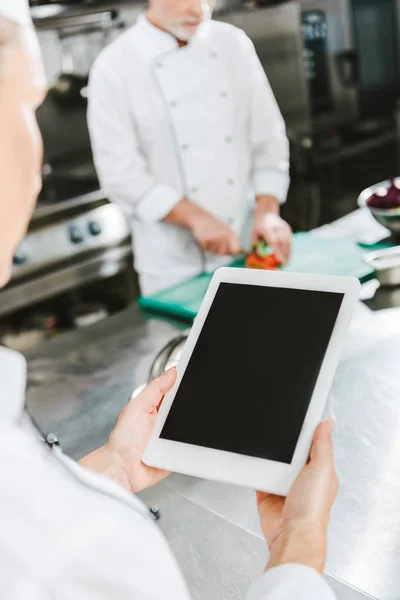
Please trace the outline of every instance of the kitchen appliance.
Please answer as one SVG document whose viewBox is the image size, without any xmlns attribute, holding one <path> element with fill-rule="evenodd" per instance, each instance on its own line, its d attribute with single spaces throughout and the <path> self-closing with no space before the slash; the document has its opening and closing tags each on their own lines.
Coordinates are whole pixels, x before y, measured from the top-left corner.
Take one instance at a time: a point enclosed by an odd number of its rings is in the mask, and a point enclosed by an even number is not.
<svg viewBox="0 0 400 600">
<path fill-rule="evenodd" d="M 370 265 L 374 270 L 377 278 L 381 285 L 389 287 L 400 285 L 400 246 L 395 246 L 397 247 L 389 248 L 372 253 L 366 255 L 365 259 L 368 265 Z"/>
<path fill-rule="evenodd" d="M 392 118 L 400 92 L 400 52 L 399 39 L 400 23 L 399 0 L 300 0 L 302 12 L 302 24 L 307 78 L 309 82 L 310 100 L 313 115 L 319 127 L 329 126 L 333 122 L 347 123 L 357 119 L 369 122 L 364 125 L 365 133 L 374 133 L 372 119 Z"/>
<path fill-rule="evenodd" d="M 14 263 L 10 282 L 0 293 L 0 317 L 23 308 L 97 281 L 107 279 L 118 274 L 126 276 L 126 295 L 133 298 L 137 292 L 132 266 L 130 227 L 118 205 L 109 203 L 100 190 L 57 203 L 39 203 L 26 236 L 14 256 Z"/>
<path fill-rule="evenodd" d="M 365 119 L 374 119 L 387 116 L 392 116 L 396 107 L 396 103 L 400 96 L 400 56 L 399 35 L 400 23 L 399 0 L 350 0 L 350 6 L 354 43 L 358 57 L 359 73 L 358 81 L 359 87 L 359 104 L 361 117 Z"/>
<path fill-rule="evenodd" d="M 304 65 L 308 86 L 313 127 L 316 132 L 328 129 L 333 125 L 339 126 L 356 121 L 359 117 L 358 94 L 358 57 L 353 36 L 350 18 L 350 8 L 348 0 L 300 0 L 302 36 L 304 47 Z"/>
</svg>

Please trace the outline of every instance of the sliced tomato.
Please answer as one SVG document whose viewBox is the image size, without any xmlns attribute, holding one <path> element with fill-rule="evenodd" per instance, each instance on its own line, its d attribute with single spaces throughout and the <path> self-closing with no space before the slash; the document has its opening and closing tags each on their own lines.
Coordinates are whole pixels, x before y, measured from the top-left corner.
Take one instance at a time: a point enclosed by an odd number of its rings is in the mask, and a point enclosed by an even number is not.
<svg viewBox="0 0 400 600">
<path fill-rule="evenodd" d="M 254 268 L 270 270 L 274 270 L 280 266 L 280 262 L 276 259 L 275 255 L 268 255 L 264 257 L 260 257 L 257 253 L 253 252 L 247 256 L 246 261 L 246 266 L 250 268 Z"/>
</svg>

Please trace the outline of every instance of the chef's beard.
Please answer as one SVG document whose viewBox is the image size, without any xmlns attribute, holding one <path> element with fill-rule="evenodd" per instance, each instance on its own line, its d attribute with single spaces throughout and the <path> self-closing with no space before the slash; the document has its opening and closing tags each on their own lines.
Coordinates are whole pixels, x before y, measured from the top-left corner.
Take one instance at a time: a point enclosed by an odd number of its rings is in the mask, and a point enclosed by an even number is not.
<svg viewBox="0 0 400 600">
<path fill-rule="evenodd" d="M 188 42 L 195 37 L 199 29 L 204 22 L 209 20 L 212 16 L 212 9 L 209 5 L 205 3 L 203 10 L 203 17 L 201 22 L 197 28 L 191 29 L 179 24 L 172 25 L 169 30 L 172 35 L 179 40 L 184 42 Z"/>
<path fill-rule="evenodd" d="M 183 42 L 188 42 L 195 37 L 198 30 L 201 26 L 201 23 L 197 28 L 191 29 L 186 28 L 188 27 L 178 25 L 170 27 L 170 32 L 174 37 Z"/>
</svg>

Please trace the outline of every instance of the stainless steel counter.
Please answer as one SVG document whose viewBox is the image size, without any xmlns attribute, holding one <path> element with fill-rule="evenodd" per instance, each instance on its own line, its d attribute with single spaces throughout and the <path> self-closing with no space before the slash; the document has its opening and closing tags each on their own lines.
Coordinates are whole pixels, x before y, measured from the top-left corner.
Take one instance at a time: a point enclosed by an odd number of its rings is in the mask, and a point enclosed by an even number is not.
<svg viewBox="0 0 400 600">
<path fill-rule="evenodd" d="M 347 346 L 336 377 L 327 412 L 336 419 L 335 443 L 337 464 L 341 482 L 341 490 L 333 512 L 329 536 L 329 555 L 326 567 L 329 579 L 340 600 L 360 600 L 368 594 L 381 600 L 393 600 L 400 597 L 400 400 L 400 310 L 372 311 L 364 305 L 359 305 L 349 336 Z M 88 329 L 73 332 L 42 346 L 28 354 L 29 372 L 28 406 L 44 431 L 56 431 L 65 453 L 77 458 L 104 443 L 120 410 L 135 387 L 146 380 L 150 365 L 157 351 L 178 330 L 172 325 L 155 320 L 146 321 L 134 307 Z M 195 599 L 207 600 L 240 599 L 252 580 L 260 573 L 267 558 L 265 546 L 260 534 L 252 491 L 177 475 L 173 475 L 160 485 L 143 493 L 144 502 L 159 504 L 162 512 L 161 526 L 165 531 L 184 571 Z"/>
</svg>

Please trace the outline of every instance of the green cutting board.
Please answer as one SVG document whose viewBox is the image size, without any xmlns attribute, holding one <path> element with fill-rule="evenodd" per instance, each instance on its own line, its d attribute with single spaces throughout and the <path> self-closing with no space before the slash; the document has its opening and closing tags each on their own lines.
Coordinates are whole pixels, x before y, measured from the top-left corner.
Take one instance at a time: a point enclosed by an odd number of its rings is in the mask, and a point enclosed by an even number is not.
<svg viewBox="0 0 400 600">
<path fill-rule="evenodd" d="M 375 273 L 362 258 L 367 251 L 348 239 L 327 239 L 318 237 L 310 233 L 297 233 L 293 240 L 292 257 L 289 263 L 282 268 L 283 271 L 347 276 L 353 276 L 364 282 L 373 277 Z M 150 297 L 141 297 L 138 302 L 140 307 L 145 310 L 186 320 L 191 322 L 195 318 L 212 277 L 212 273 L 198 276 L 177 286 L 162 291 Z M 244 258 L 232 262 L 231 267 L 244 267 Z"/>
</svg>

